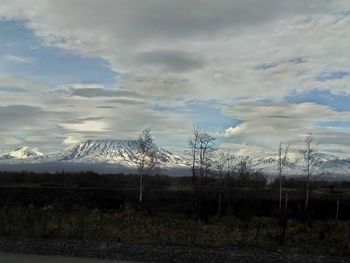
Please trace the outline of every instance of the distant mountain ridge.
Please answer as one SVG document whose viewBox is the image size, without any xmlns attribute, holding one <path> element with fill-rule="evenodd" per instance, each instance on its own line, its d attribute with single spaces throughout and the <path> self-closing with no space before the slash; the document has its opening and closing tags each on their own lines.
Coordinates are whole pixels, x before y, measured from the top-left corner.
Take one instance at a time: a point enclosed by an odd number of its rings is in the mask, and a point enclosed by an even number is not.
<svg viewBox="0 0 350 263">
<path fill-rule="evenodd" d="M 332 155 L 320 154 L 320 166 L 314 171 L 318 174 L 337 174 L 350 175 L 350 159 L 342 159 Z M 305 164 L 303 158 L 300 154 L 296 153 L 293 157 L 287 158 L 286 163 L 283 170 L 283 175 L 303 175 L 304 173 L 303 168 L 304 170 Z M 254 168 L 261 171 L 266 174 L 275 175 L 277 174 L 278 160 L 278 156 L 271 156 L 263 158 L 259 158 L 254 161 Z"/>
<path fill-rule="evenodd" d="M 11 169 L 11 166 L 17 165 L 17 170 L 28 169 L 36 169 L 40 166 L 40 171 L 52 171 L 86 169 L 91 169 L 100 172 L 111 171 L 115 172 L 120 171 L 136 171 L 135 158 L 137 144 L 137 140 L 98 139 L 94 140 L 88 140 L 77 143 L 59 152 L 44 154 L 36 149 L 25 146 L 21 146 L 10 152 L 0 155 L 0 169 Z M 350 175 L 350 159 L 341 159 L 333 155 L 321 154 L 322 163 L 317 172 L 319 173 L 343 175 Z M 190 167 L 189 160 L 182 156 L 171 153 L 171 152 L 159 147 L 160 163 L 161 168 L 168 171 L 176 169 L 190 173 Z M 278 156 L 268 156 L 261 158 L 257 158 L 253 160 L 253 165 L 254 169 L 262 171 L 264 174 L 274 176 L 277 174 L 277 170 Z M 297 175 L 303 175 L 304 164 L 301 153 L 291 153 L 286 163 L 283 174 L 288 176 Z M 104 167 L 108 167 L 107 171 Z M 185 172 L 180 173 L 185 175 Z"/>
<path fill-rule="evenodd" d="M 44 154 L 32 148 L 25 146 L 20 147 L 10 152 L 0 156 L 0 162 L 15 163 L 19 163 L 23 162 L 30 163 L 61 162 L 95 163 L 102 163 L 116 165 L 121 165 L 127 167 L 135 167 L 135 157 L 137 149 L 137 140 L 126 140 L 98 139 L 96 140 L 89 140 L 83 141 L 68 147 L 62 151 L 46 154 Z M 188 162 L 185 158 L 174 154 L 162 148 L 158 148 L 160 164 L 163 167 L 187 167 Z"/>
</svg>

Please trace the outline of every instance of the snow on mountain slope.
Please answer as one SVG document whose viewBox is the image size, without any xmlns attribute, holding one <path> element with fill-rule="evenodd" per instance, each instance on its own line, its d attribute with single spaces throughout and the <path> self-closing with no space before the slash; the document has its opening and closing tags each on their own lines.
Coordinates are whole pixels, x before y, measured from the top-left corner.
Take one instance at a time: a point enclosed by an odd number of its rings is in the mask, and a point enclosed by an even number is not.
<svg viewBox="0 0 350 263">
<path fill-rule="evenodd" d="M 21 160 L 34 158 L 39 157 L 44 155 L 44 154 L 33 148 L 31 148 L 27 146 L 23 146 L 19 147 L 10 152 L 3 154 L 0 156 L 0 160 Z"/>
<path fill-rule="evenodd" d="M 316 169 L 315 173 L 336 174 L 343 174 L 350 175 L 350 159 L 340 159 L 335 156 L 326 154 L 320 154 L 321 165 Z M 297 153 L 293 153 L 290 158 L 287 158 L 285 166 L 282 172 L 286 175 L 304 175 L 304 170 L 305 164 L 301 155 Z M 277 174 L 278 158 L 277 156 L 271 156 L 269 157 L 256 159 L 253 163 L 254 163 L 254 168 L 261 171 L 266 174 L 274 175 Z"/>
<path fill-rule="evenodd" d="M 87 140 L 76 144 L 56 153 L 44 154 L 35 149 L 29 147 L 23 146 L 0 156 L 0 163 L 5 164 L 16 164 L 19 166 L 26 164 L 38 165 L 52 163 L 59 170 L 75 164 L 82 168 L 83 165 L 91 167 L 104 166 L 122 166 L 120 167 L 136 169 L 134 161 L 137 148 L 137 140 Z M 350 159 L 340 159 L 333 155 L 323 154 L 321 156 L 322 162 L 320 168 L 315 172 L 320 173 L 343 175 L 350 175 Z M 158 148 L 160 157 L 161 167 L 167 169 L 178 168 L 184 170 L 188 170 L 190 165 L 188 160 L 181 156 L 176 155 L 162 148 Z M 303 175 L 304 164 L 301 152 L 289 152 L 287 161 L 283 171 L 283 175 Z M 278 156 L 267 156 L 252 160 L 254 169 L 262 171 L 264 174 L 273 176 L 277 174 L 277 170 Z"/>
<path fill-rule="evenodd" d="M 61 152 L 49 155 L 43 159 L 49 160 L 64 161 L 75 162 L 104 163 L 115 164 L 133 167 L 135 166 L 134 160 L 137 149 L 137 140 L 88 140 L 76 144 L 67 148 Z M 182 157 L 172 154 L 172 153 L 161 148 L 158 148 L 160 156 L 160 161 L 162 166 L 173 167 L 182 167 L 187 166 L 187 161 Z"/>
</svg>

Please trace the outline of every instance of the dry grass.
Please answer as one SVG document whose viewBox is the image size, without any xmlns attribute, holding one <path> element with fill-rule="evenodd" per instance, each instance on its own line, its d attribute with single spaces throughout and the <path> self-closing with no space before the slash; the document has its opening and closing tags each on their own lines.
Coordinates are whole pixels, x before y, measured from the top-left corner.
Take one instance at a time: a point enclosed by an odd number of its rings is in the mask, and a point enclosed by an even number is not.
<svg viewBox="0 0 350 263">
<path fill-rule="evenodd" d="M 219 218 L 213 217 L 206 223 L 199 221 L 195 221 L 182 215 L 174 214 L 165 214 L 149 215 L 142 213 L 136 213 L 106 212 L 98 210 L 67 212 L 32 207 L 20 208 L 0 208 L 0 235 L 6 237 L 54 238 L 65 239 L 89 239 L 118 240 L 125 242 L 170 244 L 224 246 L 239 245 L 266 248 L 281 248 L 303 252 L 318 252 L 345 255 L 350 255 L 350 221 L 314 221 L 312 227 L 308 226 L 297 220 L 289 220 L 284 247 L 280 247 L 278 238 L 279 234 L 278 220 L 274 218 L 254 217 L 250 220 L 242 220 L 233 216 Z"/>
</svg>

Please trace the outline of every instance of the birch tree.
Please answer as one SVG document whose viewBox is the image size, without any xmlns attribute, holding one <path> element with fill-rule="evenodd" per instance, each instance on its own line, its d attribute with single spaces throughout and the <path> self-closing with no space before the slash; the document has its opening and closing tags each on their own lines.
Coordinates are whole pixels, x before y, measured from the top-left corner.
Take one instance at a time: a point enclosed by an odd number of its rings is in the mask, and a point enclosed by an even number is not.
<svg viewBox="0 0 350 263">
<path fill-rule="evenodd" d="M 195 128 L 192 136 L 189 140 L 189 145 L 191 157 L 192 171 L 192 176 L 195 178 L 199 178 L 200 181 L 208 177 L 209 171 L 212 164 L 212 158 L 215 151 L 215 141 L 216 139 L 202 130 Z"/>
<path fill-rule="evenodd" d="M 197 198 L 197 206 L 196 210 L 199 215 L 206 218 L 206 197 L 204 192 L 207 181 L 210 171 L 212 165 L 213 155 L 215 151 L 215 138 L 210 135 L 202 130 L 195 128 L 192 136 L 189 140 L 189 150 L 191 161 L 191 165 L 193 185 Z"/>
<path fill-rule="evenodd" d="M 234 156 L 227 153 L 221 152 L 217 155 L 215 162 L 215 168 L 216 174 L 218 178 L 219 187 L 218 206 L 217 216 L 221 215 L 222 200 L 223 194 L 224 196 L 226 186 L 226 182 L 228 178 L 233 173 L 235 165 L 235 160 L 236 160 Z"/>
<path fill-rule="evenodd" d="M 148 177 L 153 174 L 159 172 L 160 166 L 159 155 L 159 151 L 157 146 L 154 142 L 151 133 L 151 129 L 145 129 L 139 136 L 136 143 L 136 147 L 135 162 L 137 166 L 139 175 L 139 209 L 141 208 L 144 196 L 144 191 L 146 183 L 147 185 Z"/>
<path fill-rule="evenodd" d="M 320 156 L 316 148 L 317 148 L 318 144 L 314 144 L 312 134 L 310 134 L 306 137 L 305 142 L 305 147 L 302 151 L 304 164 L 305 184 L 306 187 L 305 192 L 305 204 L 304 208 L 305 212 L 308 210 L 310 191 L 310 184 L 312 180 L 316 177 L 315 173 L 317 169 L 320 165 L 321 163 Z"/>
<path fill-rule="evenodd" d="M 282 179 L 283 169 L 286 163 L 287 160 L 288 150 L 289 152 L 290 142 L 287 146 L 283 152 L 283 146 L 281 141 L 279 145 L 278 156 L 278 171 L 279 189 L 279 212 L 281 215 L 282 211 Z"/>
</svg>

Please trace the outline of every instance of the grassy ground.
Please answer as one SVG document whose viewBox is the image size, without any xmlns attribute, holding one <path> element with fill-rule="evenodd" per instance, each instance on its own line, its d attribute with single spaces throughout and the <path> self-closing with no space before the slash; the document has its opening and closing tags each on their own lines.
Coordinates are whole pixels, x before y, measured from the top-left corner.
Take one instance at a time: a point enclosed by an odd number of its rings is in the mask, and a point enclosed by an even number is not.
<svg viewBox="0 0 350 263">
<path fill-rule="evenodd" d="M 315 221 L 308 226 L 298 220 L 289 220 L 284 246 L 279 244 L 279 227 L 277 219 L 265 217 L 254 217 L 248 220 L 243 220 L 233 216 L 226 216 L 221 218 L 211 217 L 208 222 L 197 221 L 180 214 L 150 214 L 132 212 L 128 213 L 109 211 L 93 210 L 66 212 L 47 207 L 43 208 L 27 207 L 0 208 L 0 235 L 4 237 L 19 238 L 23 237 L 34 238 L 63 239 L 92 240 L 115 240 L 130 243 L 174 244 L 189 245 L 230 246 L 234 245 L 258 247 L 268 249 L 277 249 L 281 248 L 301 252 L 308 252 L 344 255 L 350 255 L 350 221 Z"/>
</svg>

